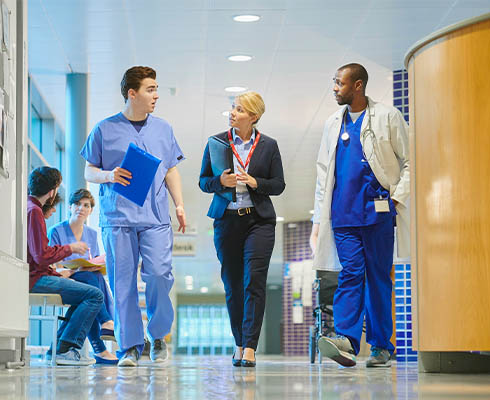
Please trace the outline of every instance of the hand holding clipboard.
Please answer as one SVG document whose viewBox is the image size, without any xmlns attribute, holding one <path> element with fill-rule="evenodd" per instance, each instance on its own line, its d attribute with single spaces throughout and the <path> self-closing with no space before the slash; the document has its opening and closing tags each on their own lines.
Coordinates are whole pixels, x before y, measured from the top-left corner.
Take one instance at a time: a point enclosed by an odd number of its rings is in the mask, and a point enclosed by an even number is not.
<svg viewBox="0 0 490 400">
<path fill-rule="evenodd" d="M 120 167 L 115 167 L 109 174 L 109 181 L 112 183 L 116 183 L 120 184 L 124 186 L 128 186 L 130 183 L 131 178 L 132 180 L 132 175 L 130 171 L 127 170 Z"/>
<path fill-rule="evenodd" d="M 119 177 L 114 185 L 113 190 L 133 202 L 142 207 L 145 201 L 153 181 L 161 160 L 148 153 L 131 142 L 122 163 L 121 167 L 114 170 L 114 178 Z M 129 178 L 129 181 L 124 178 Z M 128 176 L 127 171 L 130 175 Z"/>
<path fill-rule="evenodd" d="M 225 170 L 229 170 L 230 175 L 234 173 L 233 154 L 231 147 L 229 143 L 215 136 L 213 136 L 208 139 L 208 144 L 212 170 L 214 176 L 221 176 Z M 218 193 L 218 194 L 230 201 L 236 202 L 236 187 L 229 187 Z"/>
</svg>

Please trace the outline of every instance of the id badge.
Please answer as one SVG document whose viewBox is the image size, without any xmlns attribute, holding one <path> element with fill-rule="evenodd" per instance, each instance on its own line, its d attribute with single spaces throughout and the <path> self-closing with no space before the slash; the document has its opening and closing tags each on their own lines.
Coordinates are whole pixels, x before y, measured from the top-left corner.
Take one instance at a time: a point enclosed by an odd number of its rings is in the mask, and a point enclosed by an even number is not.
<svg viewBox="0 0 490 400">
<path fill-rule="evenodd" d="M 389 203 L 388 199 L 374 199 L 375 210 L 377 213 L 386 212 L 390 212 Z"/>
<path fill-rule="evenodd" d="M 245 184 L 241 182 L 237 182 L 236 188 L 236 192 L 239 193 L 243 193 L 248 192 L 248 190 Z"/>
</svg>

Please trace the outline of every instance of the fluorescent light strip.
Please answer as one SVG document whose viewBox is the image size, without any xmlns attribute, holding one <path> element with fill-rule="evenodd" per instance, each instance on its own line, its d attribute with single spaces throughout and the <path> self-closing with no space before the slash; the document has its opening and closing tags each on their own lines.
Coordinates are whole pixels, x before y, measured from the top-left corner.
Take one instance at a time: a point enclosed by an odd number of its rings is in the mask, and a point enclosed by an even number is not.
<svg viewBox="0 0 490 400">
<path fill-rule="evenodd" d="M 229 86 L 224 89 L 226 92 L 235 93 L 243 92 L 247 90 L 247 87 L 237 86 Z"/>
<path fill-rule="evenodd" d="M 237 55 L 232 55 L 228 56 L 228 60 L 234 62 L 243 62 L 250 61 L 253 57 L 249 55 L 239 54 L 235 54 Z"/>
<path fill-rule="evenodd" d="M 237 15 L 233 17 L 233 20 L 237 22 L 255 22 L 260 20 L 262 18 L 258 15 L 244 14 L 242 15 Z"/>
</svg>

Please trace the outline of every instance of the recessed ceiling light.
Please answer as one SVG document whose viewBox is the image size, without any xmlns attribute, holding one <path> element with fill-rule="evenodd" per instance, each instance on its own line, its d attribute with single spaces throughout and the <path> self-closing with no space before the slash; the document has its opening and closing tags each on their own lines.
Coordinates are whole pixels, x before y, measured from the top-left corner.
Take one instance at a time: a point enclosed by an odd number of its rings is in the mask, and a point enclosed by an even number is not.
<svg viewBox="0 0 490 400">
<path fill-rule="evenodd" d="M 314 210 L 313 209 L 308 212 L 312 215 L 314 214 Z"/>
<path fill-rule="evenodd" d="M 237 62 L 243 62 L 250 61 L 253 57 L 249 55 L 239 54 L 235 55 L 232 55 L 228 57 L 229 62 L 230 61 Z"/>
<path fill-rule="evenodd" d="M 276 216 L 276 222 L 283 222 L 284 221 L 284 217 L 282 217 L 278 216 L 277 218 Z"/>
<path fill-rule="evenodd" d="M 193 285 L 186 285 L 186 290 L 191 291 L 193 290 Z"/>
<path fill-rule="evenodd" d="M 224 89 L 226 92 L 235 93 L 246 91 L 247 89 L 246 87 L 238 86 L 229 86 L 231 87 L 227 87 Z"/>
<path fill-rule="evenodd" d="M 258 15 L 249 15 L 245 14 L 243 15 L 237 15 L 233 17 L 233 20 L 237 22 L 255 22 L 259 20 L 260 20 L 261 17 Z"/>
<path fill-rule="evenodd" d="M 223 111 L 222 114 L 223 116 L 228 117 L 229 117 L 230 113 L 230 111 Z"/>
<path fill-rule="evenodd" d="M 208 293 L 208 287 L 201 287 L 200 290 L 201 293 Z"/>
</svg>

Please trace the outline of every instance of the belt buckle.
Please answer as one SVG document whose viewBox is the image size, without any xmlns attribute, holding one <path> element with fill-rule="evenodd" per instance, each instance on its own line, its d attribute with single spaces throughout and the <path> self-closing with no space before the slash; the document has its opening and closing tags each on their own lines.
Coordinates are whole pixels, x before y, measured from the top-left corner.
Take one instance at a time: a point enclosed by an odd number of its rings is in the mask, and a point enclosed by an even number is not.
<svg viewBox="0 0 490 400">
<path fill-rule="evenodd" d="M 246 208 L 239 208 L 237 211 L 239 216 L 244 216 L 250 213 L 250 208 L 248 207 L 244 207 Z"/>
</svg>

